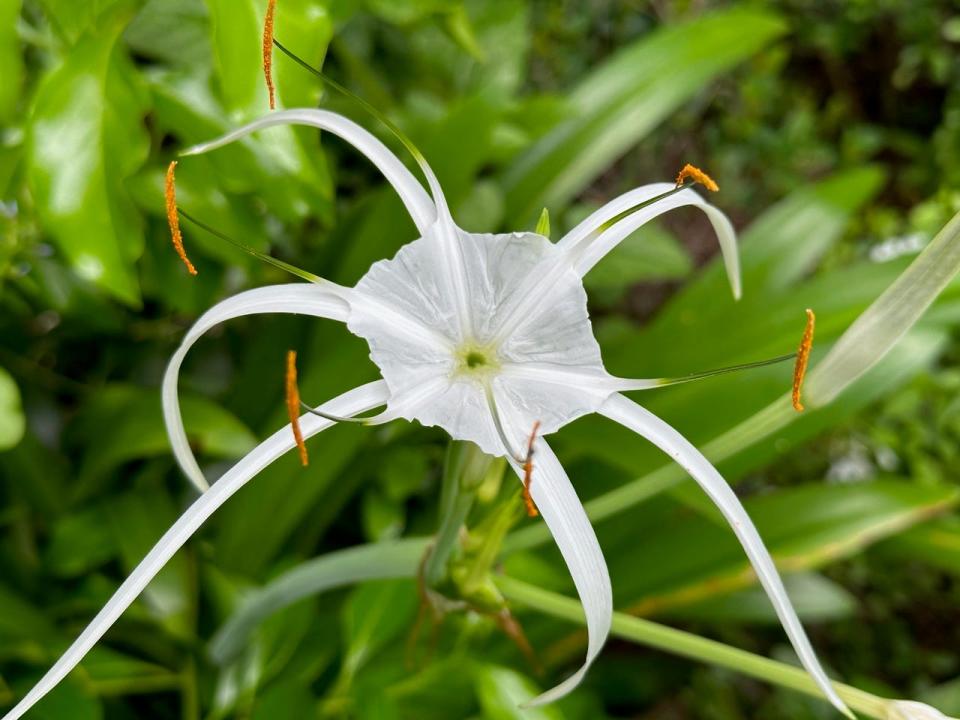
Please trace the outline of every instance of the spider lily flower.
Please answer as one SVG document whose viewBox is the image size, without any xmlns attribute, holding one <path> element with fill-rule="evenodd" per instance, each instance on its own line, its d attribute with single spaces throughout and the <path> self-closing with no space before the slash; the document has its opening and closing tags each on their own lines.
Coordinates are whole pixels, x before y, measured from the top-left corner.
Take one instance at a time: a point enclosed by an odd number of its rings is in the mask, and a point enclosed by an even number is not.
<svg viewBox="0 0 960 720">
<path fill-rule="evenodd" d="M 598 413 L 652 441 L 684 467 L 722 511 L 743 546 L 802 663 L 834 706 L 849 715 L 820 665 L 791 604 L 770 555 L 735 494 L 708 460 L 673 428 L 622 393 L 663 386 L 671 380 L 620 378 L 607 373 L 589 320 L 583 276 L 642 224 L 674 208 L 689 206 L 702 210 L 715 228 L 735 298 L 741 293 L 735 234 L 729 220 L 685 183 L 657 183 L 633 189 L 604 205 L 555 243 L 537 233 L 472 234 L 456 226 L 436 177 L 418 153 L 430 193 L 389 149 L 362 127 L 338 114 L 313 108 L 277 111 L 210 143 L 192 148 L 185 155 L 209 152 L 263 128 L 285 124 L 309 125 L 342 138 L 374 163 L 399 194 L 420 235 L 391 258 L 374 263 L 355 287 L 344 287 L 302 272 L 310 281 L 249 290 L 221 302 L 200 317 L 170 361 L 161 395 L 174 454 L 186 475 L 203 493 L 163 536 L 74 643 L 33 690 L 5 718 L 16 720 L 71 670 L 142 591 L 159 570 L 222 504 L 265 467 L 297 444 L 290 425 L 278 430 L 208 488 L 183 429 L 177 394 L 177 376 L 188 349 L 210 328 L 236 317 L 266 313 L 304 314 L 344 323 L 350 332 L 365 339 L 383 378 L 346 392 L 298 418 L 305 440 L 333 425 L 336 418 L 352 418 L 382 407 L 383 411 L 363 421 L 371 425 L 400 418 L 442 428 L 454 439 L 474 442 L 486 453 L 507 458 L 552 533 L 569 570 L 585 612 L 589 636 L 585 660 L 577 673 L 531 702 L 539 705 L 561 697 L 577 687 L 603 646 L 611 625 L 612 599 L 610 578 L 598 541 L 570 479 L 543 437 L 584 415 Z M 528 443 L 531 428 L 536 428 L 536 458 L 531 472 Z"/>
</svg>

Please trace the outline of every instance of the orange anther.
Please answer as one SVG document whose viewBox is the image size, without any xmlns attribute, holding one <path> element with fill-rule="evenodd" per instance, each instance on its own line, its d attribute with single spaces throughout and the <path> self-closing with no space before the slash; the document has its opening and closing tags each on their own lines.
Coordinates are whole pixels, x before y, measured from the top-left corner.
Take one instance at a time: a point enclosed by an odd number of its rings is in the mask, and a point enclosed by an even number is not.
<svg viewBox="0 0 960 720">
<path fill-rule="evenodd" d="M 268 0 L 264 22 L 262 41 L 262 61 L 265 81 L 269 96 L 269 106 L 271 110 L 275 109 L 276 104 L 275 95 L 275 89 L 272 74 L 272 54 L 274 35 L 274 20 L 276 0 Z"/>
<path fill-rule="evenodd" d="M 286 405 L 292 430 L 302 465 L 308 466 L 308 455 L 299 422 L 300 404 L 300 397 L 297 382 L 296 351 L 290 349 L 287 354 L 285 386 L 286 390 Z"/>
<path fill-rule="evenodd" d="M 716 182 L 708 175 L 696 167 L 687 162 L 677 175 L 676 182 L 677 187 L 681 186 L 688 179 L 700 184 L 712 192 L 717 192 L 719 188 Z"/>
<path fill-rule="evenodd" d="M 540 425 L 540 421 L 535 421 L 528 441 L 527 453 L 524 464 L 523 498 L 526 510 L 529 517 L 535 517 L 540 514 L 533 500 L 530 489 L 532 483 L 534 447 L 537 435 Z"/>
<path fill-rule="evenodd" d="M 165 180 L 165 194 L 166 212 L 173 245 L 178 255 L 191 275 L 197 275 L 197 271 L 186 254 L 179 225 L 179 220 L 176 202 L 175 175 L 175 169 L 178 161 L 172 161 L 168 167 Z"/>
<path fill-rule="evenodd" d="M 793 408 L 799 412 L 803 411 L 804 407 L 801 401 L 801 389 L 806 372 L 813 341 L 815 325 L 815 315 L 812 309 L 806 309 L 807 321 L 803 336 L 797 353 L 793 379 L 792 396 Z"/>
</svg>

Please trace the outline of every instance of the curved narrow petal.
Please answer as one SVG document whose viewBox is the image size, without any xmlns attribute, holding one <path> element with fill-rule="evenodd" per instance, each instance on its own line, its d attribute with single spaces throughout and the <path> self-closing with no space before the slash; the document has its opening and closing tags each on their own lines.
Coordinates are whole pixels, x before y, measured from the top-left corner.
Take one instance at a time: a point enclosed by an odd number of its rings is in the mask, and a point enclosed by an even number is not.
<svg viewBox="0 0 960 720">
<path fill-rule="evenodd" d="M 17 720 L 59 683 L 81 660 L 132 603 L 168 561 L 218 508 L 265 467 L 295 446 L 290 426 L 285 426 L 253 450 L 230 470 L 206 493 L 198 498 L 167 531 L 120 587 L 87 627 L 40 681 L 2 720 Z M 384 381 L 376 381 L 351 390 L 321 406 L 324 411 L 345 416 L 363 412 L 383 404 L 389 396 Z M 332 422 L 306 413 L 300 420 L 304 437 L 308 438 L 331 426 Z"/>
<path fill-rule="evenodd" d="M 699 208 L 707 215 L 717 235 L 726 270 L 734 297 L 738 299 L 742 293 L 739 260 L 735 231 L 726 215 L 703 199 L 699 194 L 690 189 L 680 191 L 626 217 L 600 233 L 592 241 L 589 236 L 611 219 L 637 205 L 670 190 L 676 186 L 669 183 L 657 183 L 644 186 L 628 192 L 611 201 L 593 213 L 561 239 L 558 246 L 574 253 L 576 271 L 583 276 L 622 241 L 647 222 L 662 214 L 678 207 L 691 206 Z M 573 249 L 582 246 L 582 251 Z"/>
<path fill-rule="evenodd" d="M 346 322 L 348 305 L 336 295 L 315 285 L 294 283 L 253 289 L 243 292 L 219 303 L 202 315 L 192 327 L 169 362 L 162 382 L 162 400 L 164 419 L 174 455 L 189 480 L 203 492 L 209 488 L 191 449 L 182 420 L 177 389 L 179 371 L 184 358 L 191 347 L 203 334 L 216 325 L 227 320 L 251 314 L 278 313 L 291 313 L 311 315 Z"/>
<path fill-rule="evenodd" d="M 422 236 L 436 219 L 436 209 L 429 196 L 414 176 L 386 146 L 364 128 L 345 117 L 329 111 L 317 109 L 290 109 L 271 113 L 229 133 L 218 139 L 192 147 L 181 153 L 185 155 L 201 154 L 218 148 L 242 138 L 258 130 L 279 125 L 299 124 L 315 127 L 336 135 L 352 145 L 369 159 L 383 174 L 397 192 Z"/>
<path fill-rule="evenodd" d="M 564 469 L 544 438 L 538 437 L 536 444 L 530 492 L 562 555 L 572 578 L 584 611 L 588 633 L 588 647 L 584 663 L 571 677 L 523 705 L 529 707 L 547 704 L 565 696 L 578 686 L 605 643 L 610 630 L 613 607 L 611 581 L 599 543 L 581 502 Z M 504 430 L 510 438 L 516 437 L 523 447 L 531 429 L 518 427 L 517 411 L 508 399 L 501 396 L 496 399 Z M 522 484 L 525 474 L 524 468 L 507 446 L 504 453 Z"/>
<path fill-rule="evenodd" d="M 550 703 L 566 695 L 578 686 L 605 643 L 610 629 L 612 614 L 612 589 L 606 564 L 596 536 L 582 505 L 566 473 L 546 441 L 541 438 L 537 440 L 531 494 L 567 565 L 584 610 L 588 632 L 588 647 L 584 663 L 574 674 L 558 685 L 525 704 L 529 707 Z M 507 457 L 519 478 L 523 481 L 524 469 L 508 453 Z"/>
<path fill-rule="evenodd" d="M 564 235 L 557 243 L 558 248 L 570 249 L 592 234 L 599 228 L 620 214 L 637 205 L 650 200 L 675 188 L 673 183 L 660 182 L 643 185 L 628 191 L 609 201 L 593 212 Z"/>
<path fill-rule="evenodd" d="M 808 671 L 824 694 L 836 708 L 849 717 L 854 717 L 837 694 L 816 656 L 787 594 L 774 563 L 753 523 L 735 494 L 716 469 L 696 448 L 671 426 L 642 407 L 622 395 L 611 396 L 601 408 L 600 413 L 643 436 L 666 452 L 694 478 L 726 518 L 743 547 L 783 626 L 804 668 Z"/>
</svg>

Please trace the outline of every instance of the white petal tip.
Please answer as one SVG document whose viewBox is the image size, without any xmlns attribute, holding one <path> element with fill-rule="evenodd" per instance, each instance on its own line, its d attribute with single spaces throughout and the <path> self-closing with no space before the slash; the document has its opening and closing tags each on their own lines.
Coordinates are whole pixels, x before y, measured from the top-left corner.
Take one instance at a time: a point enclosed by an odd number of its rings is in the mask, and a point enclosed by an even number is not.
<svg viewBox="0 0 960 720">
<path fill-rule="evenodd" d="M 192 146 L 182 150 L 177 154 L 182 157 L 192 156 L 202 154 L 207 151 L 209 143 L 205 143 Z"/>
<path fill-rule="evenodd" d="M 742 282 L 740 276 L 733 276 L 729 279 L 732 295 L 735 301 L 741 300 L 742 296 Z"/>
</svg>

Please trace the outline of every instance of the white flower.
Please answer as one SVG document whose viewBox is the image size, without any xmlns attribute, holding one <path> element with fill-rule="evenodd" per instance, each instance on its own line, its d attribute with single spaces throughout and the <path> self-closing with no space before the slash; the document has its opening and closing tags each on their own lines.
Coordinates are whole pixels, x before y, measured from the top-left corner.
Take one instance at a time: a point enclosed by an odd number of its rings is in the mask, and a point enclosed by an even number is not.
<svg viewBox="0 0 960 720">
<path fill-rule="evenodd" d="M 641 224 L 670 209 L 689 204 L 704 211 L 716 229 L 735 297 L 740 294 L 735 235 L 727 218 L 690 189 L 663 182 L 629 191 L 598 210 L 555 244 L 535 233 L 481 235 L 466 233 L 454 224 L 437 181 L 424 162 L 431 195 L 382 143 L 348 119 L 323 110 L 289 110 L 273 114 L 189 153 L 210 151 L 259 129 L 282 124 L 314 125 L 350 142 L 378 166 L 404 202 L 422 237 L 400 249 L 393 259 L 376 262 L 353 289 L 322 281 L 254 289 L 223 301 L 200 317 L 171 361 L 163 385 L 164 411 L 175 455 L 189 478 L 205 491 L 162 538 L 60 660 L 6 719 L 15 720 L 65 676 L 132 602 L 166 562 L 216 509 L 268 464 L 295 446 L 290 426 L 279 430 L 225 473 L 209 490 L 188 444 L 180 416 L 176 386 L 180 364 L 191 345 L 212 326 L 232 318 L 257 313 L 299 313 L 344 322 L 351 332 L 366 339 L 383 379 L 343 393 L 318 409 L 331 415 L 352 416 L 385 405 L 375 422 L 403 418 L 441 427 L 455 439 L 474 441 L 489 454 L 507 457 L 521 477 L 523 443 L 537 420 L 542 434 L 550 434 L 576 418 L 595 411 L 627 427 L 659 446 L 689 472 L 722 511 L 746 552 L 805 668 L 837 709 L 848 713 L 818 662 L 765 547 L 734 493 L 702 454 L 670 426 L 620 393 L 658 386 L 663 381 L 621 379 L 606 372 L 590 325 L 582 276 Z M 589 635 L 586 659 L 577 673 L 533 702 L 545 704 L 576 688 L 604 643 L 610 627 L 612 608 L 610 579 L 597 539 L 568 477 L 545 441 L 538 440 L 532 495 L 567 564 L 585 611 Z M 308 413 L 300 419 L 305 438 L 330 427 L 332 420 Z"/>
</svg>

